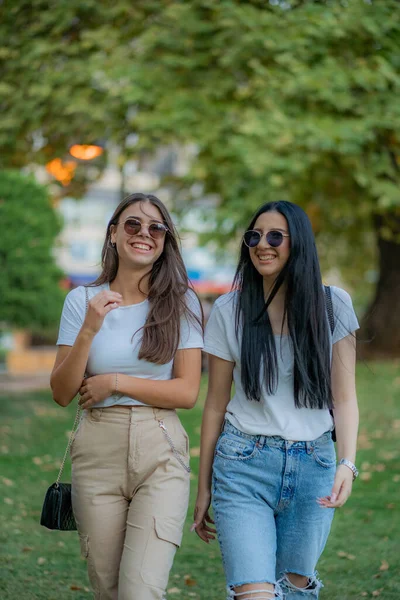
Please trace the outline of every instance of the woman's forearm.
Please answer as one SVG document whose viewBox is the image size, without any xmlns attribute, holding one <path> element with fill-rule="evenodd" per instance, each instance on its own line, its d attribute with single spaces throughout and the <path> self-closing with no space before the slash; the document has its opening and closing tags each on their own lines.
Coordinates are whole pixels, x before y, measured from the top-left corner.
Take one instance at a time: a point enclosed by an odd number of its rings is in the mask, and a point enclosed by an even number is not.
<svg viewBox="0 0 400 600">
<path fill-rule="evenodd" d="M 171 409 L 182 408 L 190 409 L 195 405 L 199 391 L 199 384 L 192 382 L 185 378 L 178 377 L 168 380 L 156 380 L 133 377 L 128 375 L 118 374 L 117 392 L 124 395 L 149 405 L 161 408 L 167 408 Z M 112 376 L 112 384 L 115 388 L 116 377 L 114 373 Z"/>
<path fill-rule="evenodd" d="M 51 375 L 50 382 L 54 400 L 61 406 L 68 406 L 77 394 L 85 374 L 90 348 L 94 337 L 93 333 L 83 330 L 78 335 L 75 342 L 64 359 L 59 365 L 55 367 Z"/>
<path fill-rule="evenodd" d="M 209 493 L 211 489 L 212 466 L 216 443 L 220 434 L 225 414 L 225 410 L 218 410 L 206 401 L 203 417 L 201 431 L 200 465 L 199 470 L 198 489 L 199 493 Z"/>
<path fill-rule="evenodd" d="M 356 457 L 357 433 L 358 435 L 359 415 L 357 400 L 355 396 L 347 399 L 338 401 L 336 402 L 334 412 L 335 425 L 337 441 L 337 450 L 338 460 L 345 458 L 355 463 Z"/>
</svg>

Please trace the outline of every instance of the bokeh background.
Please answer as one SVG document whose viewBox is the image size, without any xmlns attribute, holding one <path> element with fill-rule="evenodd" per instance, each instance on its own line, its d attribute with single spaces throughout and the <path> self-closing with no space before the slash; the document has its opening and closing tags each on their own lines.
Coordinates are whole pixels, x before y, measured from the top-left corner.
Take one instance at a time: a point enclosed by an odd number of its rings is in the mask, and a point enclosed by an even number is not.
<svg viewBox="0 0 400 600">
<path fill-rule="evenodd" d="M 39 530 L 37 522 L 42 496 L 57 471 L 72 414 L 52 406 L 47 381 L 55 357 L 55 341 L 63 300 L 69 289 L 96 279 L 105 227 L 116 205 L 123 196 L 136 191 L 155 193 L 168 205 L 181 234 L 183 255 L 192 281 L 208 313 L 216 297 L 230 289 L 240 238 L 252 213 L 262 202 L 280 199 L 295 201 L 307 211 L 314 229 L 325 283 L 343 287 L 351 294 L 361 323 L 358 376 L 362 416 L 360 437 L 361 479 L 347 507 L 338 514 L 321 569 L 329 584 L 321 596 L 330 600 L 369 597 L 397 598 L 400 581 L 399 512 L 400 453 L 398 443 L 400 423 L 400 6 L 398 0 L 219 0 L 113 0 L 1 0 L 0 7 L 0 327 L 1 446 L 4 561 L 1 584 L 4 598 L 88 598 L 87 580 L 72 537 Z M 189 537 L 177 559 L 169 594 L 170 598 L 222 598 L 224 585 L 217 548 L 211 551 Z M 182 417 L 192 438 L 193 486 L 197 471 L 199 427 L 206 375 L 198 408 Z"/>
</svg>

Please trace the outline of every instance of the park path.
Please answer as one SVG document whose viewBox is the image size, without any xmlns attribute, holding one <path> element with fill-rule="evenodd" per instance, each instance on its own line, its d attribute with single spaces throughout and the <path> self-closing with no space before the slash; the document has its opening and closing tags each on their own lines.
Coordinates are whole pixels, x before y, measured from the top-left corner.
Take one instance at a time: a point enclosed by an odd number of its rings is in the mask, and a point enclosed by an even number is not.
<svg viewBox="0 0 400 600">
<path fill-rule="evenodd" d="M 42 390 L 49 390 L 50 386 L 49 382 L 50 378 L 50 374 L 43 374 L 24 376 L 12 376 L 5 374 L 0 374 L 0 395 L 3 395 L 13 393 L 19 393 Z"/>
</svg>

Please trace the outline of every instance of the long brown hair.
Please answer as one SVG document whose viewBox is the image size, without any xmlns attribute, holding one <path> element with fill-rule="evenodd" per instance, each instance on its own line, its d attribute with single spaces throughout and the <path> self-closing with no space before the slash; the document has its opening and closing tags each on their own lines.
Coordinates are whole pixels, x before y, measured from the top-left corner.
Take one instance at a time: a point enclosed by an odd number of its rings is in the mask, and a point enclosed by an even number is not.
<svg viewBox="0 0 400 600">
<path fill-rule="evenodd" d="M 143 336 L 138 359 L 143 359 L 156 364 L 165 364 L 172 360 L 178 347 L 180 339 L 180 325 L 182 316 L 196 325 L 202 332 L 203 324 L 203 317 L 199 318 L 189 307 L 187 303 L 187 293 L 189 289 L 195 295 L 193 288 L 190 283 L 180 250 L 179 237 L 170 215 L 164 204 L 154 195 L 138 193 L 134 193 L 122 200 L 115 210 L 108 224 L 105 239 L 102 250 L 102 271 L 97 280 L 90 285 L 97 286 L 107 283 L 112 283 L 116 277 L 119 265 L 119 258 L 116 248 L 111 243 L 111 227 L 117 225 L 122 212 L 129 206 L 138 202 L 145 203 L 150 203 L 158 209 L 168 230 L 165 237 L 163 252 L 153 265 L 150 272 L 148 298 L 150 305 L 149 312 L 143 330 Z M 149 273 L 146 273 L 139 282 L 139 289 L 142 281 Z"/>
</svg>

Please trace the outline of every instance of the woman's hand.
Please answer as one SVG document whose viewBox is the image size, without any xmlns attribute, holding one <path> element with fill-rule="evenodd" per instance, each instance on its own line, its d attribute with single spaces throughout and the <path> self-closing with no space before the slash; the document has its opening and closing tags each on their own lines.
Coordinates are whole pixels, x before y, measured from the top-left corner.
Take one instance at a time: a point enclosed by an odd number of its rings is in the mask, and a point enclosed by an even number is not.
<svg viewBox="0 0 400 600">
<path fill-rule="evenodd" d="M 209 509 L 211 501 L 211 492 L 199 493 L 197 497 L 194 512 L 194 522 L 189 531 L 196 531 L 197 534 L 204 542 L 209 543 L 210 540 L 214 540 L 215 538 L 216 529 L 207 524 L 214 524 L 214 523 L 209 514 Z"/>
<path fill-rule="evenodd" d="M 88 308 L 82 328 L 85 331 L 94 336 L 100 329 L 103 323 L 105 316 L 112 310 L 119 307 L 122 302 L 122 298 L 121 294 L 108 290 L 104 290 L 97 294 L 89 301 Z"/>
<path fill-rule="evenodd" d="M 115 374 L 105 374 L 103 375 L 98 375 L 86 378 L 82 382 L 82 384 L 79 390 L 80 398 L 79 403 L 82 409 L 88 409 L 93 407 L 94 405 L 112 395 L 115 388 Z"/>
<path fill-rule="evenodd" d="M 334 483 L 332 490 L 331 495 L 322 498 L 318 498 L 317 501 L 320 506 L 324 508 L 338 508 L 344 505 L 351 493 L 353 481 L 353 473 L 346 465 L 339 465 L 337 468 Z"/>
</svg>

